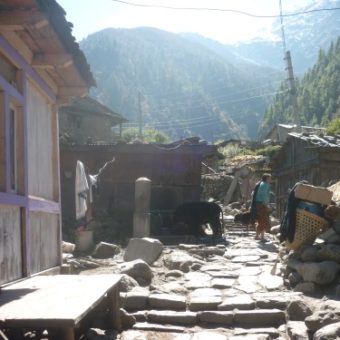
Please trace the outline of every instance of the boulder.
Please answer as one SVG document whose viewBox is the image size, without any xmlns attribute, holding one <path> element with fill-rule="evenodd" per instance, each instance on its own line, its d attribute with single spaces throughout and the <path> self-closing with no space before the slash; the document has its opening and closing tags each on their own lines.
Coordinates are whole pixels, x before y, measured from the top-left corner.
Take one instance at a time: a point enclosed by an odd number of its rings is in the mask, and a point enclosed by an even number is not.
<svg viewBox="0 0 340 340">
<path fill-rule="evenodd" d="M 321 262 L 301 263 L 295 268 L 299 274 L 303 277 L 304 281 L 313 282 L 320 285 L 324 285 L 332 283 L 337 275 L 340 268 L 340 265 L 333 261 L 325 261 Z"/>
<path fill-rule="evenodd" d="M 333 310 L 322 310 L 320 311 L 316 311 L 305 319 L 305 323 L 307 327 L 310 331 L 314 332 L 327 325 L 338 323 L 340 322 L 340 310 L 337 311 Z"/>
<path fill-rule="evenodd" d="M 120 252 L 120 250 L 119 246 L 109 243 L 104 242 L 100 242 L 100 243 L 96 245 L 96 247 L 92 254 L 92 257 L 100 259 L 111 258 Z"/>
<path fill-rule="evenodd" d="M 168 269 L 173 270 L 180 270 L 184 272 L 188 272 L 190 270 L 190 266 L 195 263 L 200 263 L 204 264 L 204 262 L 194 258 L 194 257 L 183 251 L 174 251 L 168 255 L 164 256 L 164 264 Z"/>
<path fill-rule="evenodd" d="M 289 320 L 294 321 L 304 321 L 304 319 L 308 316 L 312 314 L 312 310 L 311 309 L 307 304 L 307 303 L 303 301 L 296 300 L 290 302 L 287 308 L 287 312 Z"/>
<path fill-rule="evenodd" d="M 324 340 L 339 339 L 340 337 L 340 322 L 338 322 L 323 327 L 317 331 L 314 335 L 314 340 Z"/>
<path fill-rule="evenodd" d="M 139 285 L 137 281 L 129 275 L 124 274 L 121 276 L 121 280 L 119 282 L 119 291 L 122 292 L 126 292 L 131 291 L 134 287 L 138 287 Z"/>
<path fill-rule="evenodd" d="M 287 324 L 287 332 L 290 340 L 296 340 L 309 339 L 308 332 L 308 330 L 304 322 L 300 321 L 288 321 Z"/>
<path fill-rule="evenodd" d="M 73 253 L 75 249 L 75 244 L 68 242 L 62 241 L 62 252 L 65 253 Z"/>
<path fill-rule="evenodd" d="M 120 265 L 120 271 L 122 274 L 126 274 L 130 276 L 136 280 L 141 286 L 150 284 L 153 275 L 151 269 L 147 263 L 145 261 L 141 260 L 133 260 L 135 261 L 126 262 Z"/>
<path fill-rule="evenodd" d="M 129 240 L 128 245 L 124 254 L 124 261 L 132 261 L 137 259 L 141 259 L 150 265 L 158 259 L 161 254 L 163 250 L 163 244 L 159 240 L 150 238 L 133 238 Z"/>
</svg>

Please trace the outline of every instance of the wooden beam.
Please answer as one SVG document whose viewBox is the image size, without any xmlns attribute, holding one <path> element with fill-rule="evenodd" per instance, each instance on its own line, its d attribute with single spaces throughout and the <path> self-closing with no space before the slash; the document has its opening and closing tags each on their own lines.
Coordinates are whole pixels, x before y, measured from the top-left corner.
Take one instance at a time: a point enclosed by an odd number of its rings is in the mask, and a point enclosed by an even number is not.
<svg viewBox="0 0 340 340">
<path fill-rule="evenodd" d="M 32 11 L 24 10 L 2 10 L 0 13 L 0 29 L 7 30 L 22 30 L 26 24 L 34 26 L 37 30 L 47 25 L 48 23 L 47 19 L 43 15 L 43 14 L 37 11 L 31 10 Z"/>
<path fill-rule="evenodd" d="M 67 86 L 63 87 L 59 87 L 57 96 L 60 97 L 81 97 L 87 94 L 88 94 L 88 89 L 87 87 L 77 86 Z"/>
<path fill-rule="evenodd" d="M 36 68 L 56 68 L 54 67 L 65 68 L 70 66 L 73 64 L 73 60 L 71 55 L 69 54 L 34 54 L 32 62 L 32 66 Z"/>
<path fill-rule="evenodd" d="M 31 78 L 42 90 L 46 95 L 54 101 L 57 99 L 54 92 L 38 74 L 31 66 L 23 56 L 17 51 L 21 51 L 21 48 L 16 45 L 13 45 L 6 40 L 1 34 L 0 37 L 0 48 L 9 58 L 19 68 L 24 70 L 29 78 Z M 15 35 L 15 32 L 7 32 L 12 34 Z M 20 44 L 23 44 L 22 40 Z"/>
</svg>

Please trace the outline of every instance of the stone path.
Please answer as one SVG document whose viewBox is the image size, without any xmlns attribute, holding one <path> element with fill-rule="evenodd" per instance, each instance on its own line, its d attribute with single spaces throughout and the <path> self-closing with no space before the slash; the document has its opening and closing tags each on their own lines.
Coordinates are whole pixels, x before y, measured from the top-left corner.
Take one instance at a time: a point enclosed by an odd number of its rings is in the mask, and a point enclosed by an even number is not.
<svg viewBox="0 0 340 340">
<path fill-rule="evenodd" d="M 181 340 L 274 339 L 308 339 L 306 325 L 301 321 L 289 321 L 289 305 L 304 299 L 303 294 L 286 290 L 281 273 L 281 264 L 276 262 L 278 255 L 278 246 L 273 236 L 269 235 L 266 243 L 254 240 L 254 232 L 246 234 L 239 230 L 232 230 L 227 235 L 228 245 L 213 247 L 190 245 L 181 245 L 177 247 L 166 247 L 161 258 L 152 267 L 154 277 L 151 285 L 146 287 L 137 287 L 128 292 L 121 294 L 123 308 L 137 320 L 132 328 L 121 333 L 119 340 Z"/>
</svg>

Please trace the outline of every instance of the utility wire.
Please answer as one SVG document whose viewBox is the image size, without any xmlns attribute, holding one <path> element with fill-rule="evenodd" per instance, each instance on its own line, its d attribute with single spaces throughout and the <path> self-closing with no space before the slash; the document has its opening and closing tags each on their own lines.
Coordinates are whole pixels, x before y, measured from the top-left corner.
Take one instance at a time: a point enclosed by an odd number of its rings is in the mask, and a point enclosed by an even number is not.
<svg viewBox="0 0 340 340">
<path fill-rule="evenodd" d="M 174 98 L 174 100 L 178 100 L 182 98 L 185 99 L 189 99 L 196 96 L 200 94 L 200 92 L 194 91 L 193 92 L 183 93 L 173 94 L 173 92 L 168 95 L 165 93 L 160 95 L 158 94 L 143 94 L 144 97 L 149 98 L 158 98 L 156 99 L 165 98 L 167 99 Z M 223 97 L 227 97 L 228 98 L 232 96 L 245 93 L 259 89 L 261 89 L 270 87 L 274 87 L 274 85 L 281 84 L 283 80 L 276 80 L 272 82 L 267 82 L 267 84 L 262 86 L 258 86 L 243 90 L 244 91 L 230 91 L 229 93 L 222 95 L 210 95 L 209 97 L 214 99 Z M 209 91 L 210 94 L 215 92 L 222 92 L 225 90 L 223 89 L 229 90 L 228 85 L 224 85 L 226 86 L 215 87 L 215 90 L 211 91 Z M 211 87 L 209 87 L 209 90 L 211 90 Z"/>
<path fill-rule="evenodd" d="M 160 127 L 158 128 L 173 126 L 173 127 L 178 126 L 185 125 L 196 126 L 195 123 L 202 124 L 204 125 L 205 122 L 215 121 L 220 118 L 219 117 L 213 116 L 208 116 L 204 115 L 206 116 L 201 116 L 183 120 L 176 120 L 164 122 L 150 123 L 147 122 L 146 125 L 151 125 L 154 127 Z M 248 100 L 255 98 L 276 94 L 280 94 L 288 92 L 288 90 L 286 91 L 282 91 L 273 93 L 269 93 L 264 95 L 249 97 L 245 99 Z M 138 126 L 138 123 L 130 122 L 131 123 L 126 123 L 125 126 L 133 127 Z M 163 112 L 161 111 L 156 111 L 159 112 Z"/>
<path fill-rule="evenodd" d="M 277 18 L 281 15 L 258 15 L 243 11 L 239 10 L 231 9 L 213 8 L 203 7 L 177 7 L 160 5 L 144 4 L 135 3 L 122 0 L 112 0 L 112 1 L 132 6 L 150 8 L 154 8 L 174 10 L 189 10 L 206 11 L 210 11 L 229 12 L 244 15 L 255 18 Z M 308 10 L 295 12 L 286 14 L 282 14 L 282 17 L 287 17 L 298 16 L 303 14 L 307 14 L 316 12 L 327 11 L 340 10 L 340 7 L 334 7 L 332 8 L 324 8 Z"/>
<path fill-rule="evenodd" d="M 267 93 L 262 94 L 244 98 L 235 99 L 218 101 L 215 103 L 212 104 L 221 105 L 230 103 L 234 103 L 243 102 L 258 98 L 270 96 L 287 92 L 288 90 L 286 91 L 278 91 Z M 163 109 L 155 110 L 151 110 L 147 111 L 151 114 L 152 113 L 160 113 L 164 112 L 171 111 L 177 108 L 177 110 L 185 105 L 181 104 L 178 104 L 176 105 L 172 105 L 171 107 Z M 208 102 L 204 102 L 200 101 L 202 102 L 196 102 L 196 104 L 194 105 L 190 105 L 191 110 L 192 109 L 197 109 L 202 108 L 203 105 L 207 103 Z"/>
</svg>

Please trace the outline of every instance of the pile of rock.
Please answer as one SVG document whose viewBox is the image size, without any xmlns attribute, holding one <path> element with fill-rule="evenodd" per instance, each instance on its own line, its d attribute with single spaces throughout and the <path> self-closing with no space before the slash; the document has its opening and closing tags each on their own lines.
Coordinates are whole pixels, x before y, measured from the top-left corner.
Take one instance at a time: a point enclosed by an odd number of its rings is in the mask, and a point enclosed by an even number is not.
<svg viewBox="0 0 340 340">
<path fill-rule="evenodd" d="M 288 254 L 285 259 L 286 267 L 285 274 L 286 282 L 293 290 L 311 294 L 322 294 L 329 293 L 340 297 L 340 234 L 338 234 L 332 229 L 330 229 L 320 237 L 314 245 L 306 246 Z"/>
</svg>

